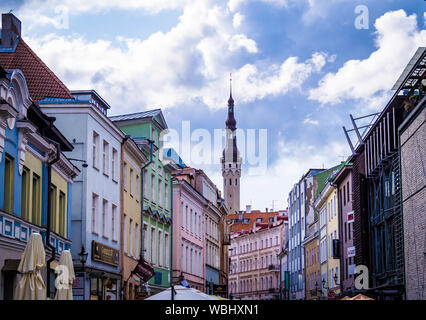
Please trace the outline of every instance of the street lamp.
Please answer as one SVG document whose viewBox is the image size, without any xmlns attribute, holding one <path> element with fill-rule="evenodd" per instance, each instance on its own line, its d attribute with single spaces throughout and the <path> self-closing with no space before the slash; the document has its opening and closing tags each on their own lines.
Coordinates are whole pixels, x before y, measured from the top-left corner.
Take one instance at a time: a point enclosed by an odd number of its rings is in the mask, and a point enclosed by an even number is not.
<svg viewBox="0 0 426 320">
<path fill-rule="evenodd" d="M 87 260 L 88 254 L 85 250 L 83 245 L 82 245 L 80 253 L 78 253 L 78 254 L 80 258 L 80 262 L 82 265 L 83 283 L 83 300 L 85 300 L 85 273 L 84 266 Z"/>
</svg>

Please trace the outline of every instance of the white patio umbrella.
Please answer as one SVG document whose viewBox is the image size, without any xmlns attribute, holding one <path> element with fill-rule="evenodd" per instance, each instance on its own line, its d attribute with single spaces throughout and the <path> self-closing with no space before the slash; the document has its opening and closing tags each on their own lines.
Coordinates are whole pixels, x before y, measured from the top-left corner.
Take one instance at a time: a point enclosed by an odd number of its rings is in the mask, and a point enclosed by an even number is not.
<svg viewBox="0 0 426 320">
<path fill-rule="evenodd" d="M 46 266 L 45 261 L 45 252 L 41 235 L 38 233 L 32 233 L 22 256 L 18 269 L 19 272 L 24 274 L 15 289 L 14 296 L 14 300 L 46 300 L 46 288 L 41 273 L 41 269 Z"/>
<path fill-rule="evenodd" d="M 60 256 L 59 262 L 55 270 L 58 275 L 55 281 L 55 286 L 57 290 L 55 296 L 55 300 L 73 300 L 72 288 L 72 284 L 75 278 L 74 268 L 73 265 L 72 258 L 70 250 L 63 250 Z"/>
<path fill-rule="evenodd" d="M 175 292 L 174 299 L 177 300 L 219 300 L 219 299 L 208 295 L 196 289 L 193 288 L 189 288 L 179 285 L 174 286 Z M 165 290 L 144 300 L 171 300 L 171 287 Z"/>
</svg>

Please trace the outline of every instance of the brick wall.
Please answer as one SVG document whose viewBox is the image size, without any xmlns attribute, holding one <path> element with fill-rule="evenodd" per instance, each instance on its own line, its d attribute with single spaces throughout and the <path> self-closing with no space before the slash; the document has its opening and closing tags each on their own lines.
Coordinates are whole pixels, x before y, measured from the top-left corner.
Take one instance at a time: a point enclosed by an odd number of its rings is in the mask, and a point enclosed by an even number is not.
<svg viewBox="0 0 426 320">
<path fill-rule="evenodd" d="M 426 210 L 426 184 L 425 161 L 426 149 L 425 145 L 426 137 L 426 109 L 424 105 L 422 110 L 414 117 L 412 122 L 405 127 L 401 135 L 401 161 L 402 183 L 403 216 L 404 236 L 405 268 L 406 298 L 411 299 L 422 300 L 426 299 L 425 272 L 424 266 L 426 262 L 425 257 L 426 250 L 425 246 Z"/>
</svg>

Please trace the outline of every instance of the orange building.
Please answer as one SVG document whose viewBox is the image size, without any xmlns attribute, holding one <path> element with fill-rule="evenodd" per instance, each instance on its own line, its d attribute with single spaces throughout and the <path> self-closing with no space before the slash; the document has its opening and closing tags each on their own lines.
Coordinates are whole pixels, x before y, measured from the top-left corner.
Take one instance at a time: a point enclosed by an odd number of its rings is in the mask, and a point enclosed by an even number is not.
<svg viewBox="0 0 426 320">
<path fill-rule="evenodd" d="M 256 222 L 260 224 L 272 224 L 276 216 L 282 216 L 285 211 L 268 211 L 262 212 L 259 210 L 251 210 L 251 206 L 247 205 L 245 211 L 240 211 L 240 213 L 234 214 L 228 214 L 227 219 L 231 224 L 231 233 L 239 232 L 244 231 L 248 231 L 253 229 L 253 224 Z"/>
</svg>

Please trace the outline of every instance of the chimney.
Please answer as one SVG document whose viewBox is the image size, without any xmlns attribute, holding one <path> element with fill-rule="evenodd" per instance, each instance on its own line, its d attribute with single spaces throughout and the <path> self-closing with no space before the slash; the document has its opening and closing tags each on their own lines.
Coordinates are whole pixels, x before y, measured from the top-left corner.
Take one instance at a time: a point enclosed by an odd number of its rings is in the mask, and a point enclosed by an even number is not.
<svg viewBox="0 0 426 320">
<path fill-rule="evenodd" d="M 2 48 L 12 48 L 14 45 L 17 38 L 21 36 L 21 21 L 17 18 L 11 13 L 6 13 L 8 14 L 2 14 L 2 19 L 1 40 L 1 44 Z"/>
<path fill-rule="evenodd" d="M 251 213 L 251 205 L 246 205 L 246 213 Z"/>
<path fill-rule="evenodd" d="M 267 209 L 266 207 L 265 212 L 268 212 L 268 208 Z"/>
</svg>

